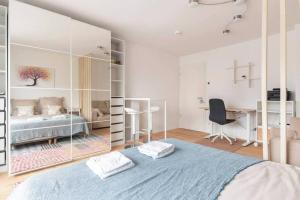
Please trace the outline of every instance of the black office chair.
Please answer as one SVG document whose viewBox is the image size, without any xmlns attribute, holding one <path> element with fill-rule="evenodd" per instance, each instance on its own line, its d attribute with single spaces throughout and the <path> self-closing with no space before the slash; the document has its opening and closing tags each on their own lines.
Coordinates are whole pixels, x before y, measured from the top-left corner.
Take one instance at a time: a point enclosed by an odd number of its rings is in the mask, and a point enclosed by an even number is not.
<svg viewBox="0 0 300 200">
<path fill-rule="evenodd" d="M 236 120 L 232 119 L 227 119 L 226 116 L 226 111 L 224 103 L 222 99 L 210 99 L 209 102 L 209 111 L 210 109 L 209 120 L 213 123 L 215 123 L 221 126 L 221 133 L 217 135 L 213 135 L 213 132 L 210 136 L 210 137 L 214 137 L 212 141 L 213 142 L 218 138 L 220 137 L 222 140 L 224 136 L 228 141 L 231 145 L 232 143 L 232 142 L 230 138 L 223 132 L 223 126 L 233 122 Z M 213 126 L 212 128 L 212 133 L 213 131 Z"/>
</svg>

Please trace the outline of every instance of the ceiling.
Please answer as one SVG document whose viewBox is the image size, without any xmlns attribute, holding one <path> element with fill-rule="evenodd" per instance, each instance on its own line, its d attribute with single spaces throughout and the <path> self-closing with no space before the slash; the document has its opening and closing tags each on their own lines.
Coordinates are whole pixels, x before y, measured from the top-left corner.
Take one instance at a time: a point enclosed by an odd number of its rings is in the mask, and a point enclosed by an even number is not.
<svg viewBox="0 0 300 200">
<path fill-rule="evenodd" d="M 232 33 L 226 36 L 221 33 L 227 23 L 232 19 L 234 13 L 237 13 L 244 9 L 243 6 L 237 6 L 230 4 L 215 6 L 200 6 L 196 8 L 192 8 L 188 7 L 188 0 L 103 0 L 22 0 L 25 2 L 35 5 L 67 15 L 79 20 L 103 27 L 110 30 L 116 35 L 126 40 L 164 50 L 172 54 L 180 56 L 211 49 L 244 41 L 260 37 L 261 31 L 261 0 L 247 0 L 247 11 L 243 20 L 231 26 Z M 270 0 L 269 28 L 270 34 L 278 32 L 279 28 L 279 0 Z M 288 24 L 289 30 L 293 28 L 294 24 L 300 23 L 300 9 L 298 0 L 289 0 L 287 5 L 288 17 Z M 183 31 L 183 35 L 174 35 L 175 30 Z M 208 0 L 206 2 L 216 2 L 219 0 Z"/>
<path fill-rule="evenodd" d="M 70 30 L 72 33 L 72 54 L 79 56 L 87 55 L 103 59 L 109 59 L 108 55 L 104 53 L 106 49 L 111 49 L 111 35 L 110 31 L 87 24 L 77 20 L 72 20 L 68 17 L 50 12 L 44 9 L 38 9 L 28 4 L 21 3 L 17 1 L 13 1 L 10 5 L 11 12 L 10 13 L 10 37 L 12 45 L 19 44 L 54 50 L 65 53 L 69 53 L 70 49 Z M 98 48 L 102 45 L 102 49 Z M 70 27 L 70 21 L 72 24 Z"/>
</svg>

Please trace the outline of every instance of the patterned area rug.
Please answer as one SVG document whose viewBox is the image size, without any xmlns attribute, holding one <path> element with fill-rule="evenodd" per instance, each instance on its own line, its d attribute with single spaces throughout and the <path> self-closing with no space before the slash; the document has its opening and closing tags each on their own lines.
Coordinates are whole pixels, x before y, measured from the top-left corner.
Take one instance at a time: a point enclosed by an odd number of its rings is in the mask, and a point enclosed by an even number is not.
<svg viewBox="0 0 300 200">
<path fill-rule="evenodd" d="M 11 173 L 18 173 L 32 170 L 69 161 L 73 158 L 85 156 L 86 155 L 109 150 L 110 145 L 109 142 L 109 138 L 91 134 L 86 137 L 81 136 L 73 137 L 72 142 L 73 148 L 71 157 L 71 143 L 70 139 L 66 138 L 58 140 L 56 144 L 48 144 L 47 142 L 41 143 L 23 145 L 15 148 L 12 152 L 11 159 Z"/>
<path fill-rule="evenodd" d="M 58 149 L 53 149 L 43 150 L 35 152 L 25 153 L 18 155 L 11 156 L 11 173 L 18 173 L 23 171 L 27 171 L 40 168 L 45 166 L 52 165 L 68 161 L 71 159 L 70 149 L 68 153 L 64 148 L 56 148 Z"/>
</svg>

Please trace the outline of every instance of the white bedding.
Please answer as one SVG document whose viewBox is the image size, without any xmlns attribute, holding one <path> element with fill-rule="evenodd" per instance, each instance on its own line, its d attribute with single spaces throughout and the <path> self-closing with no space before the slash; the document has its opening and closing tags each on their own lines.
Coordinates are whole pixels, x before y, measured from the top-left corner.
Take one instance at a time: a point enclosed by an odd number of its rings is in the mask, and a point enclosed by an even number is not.
<svg viewBox="0 0 300 200">
<path fill-rule="evenodd" d="M 235 200 L 233 199 L 242 200 L 300 200 L 300 170 L 296 168 L 289 165 L 284 165 L 274 162 L 266 161 L 250 167 L 243 171 L 234 178 L 225 188 L 221 193 L 218 199 L 221 200 Z"/>
</svg>

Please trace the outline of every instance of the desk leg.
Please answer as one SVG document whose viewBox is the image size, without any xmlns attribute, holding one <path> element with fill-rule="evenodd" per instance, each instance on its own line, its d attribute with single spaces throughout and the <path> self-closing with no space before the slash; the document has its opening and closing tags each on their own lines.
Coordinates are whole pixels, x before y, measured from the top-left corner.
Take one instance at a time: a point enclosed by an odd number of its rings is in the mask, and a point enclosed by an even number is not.
<svg viewBox="0 0 300 200">
<path fill-rule="evenodd" d="M 247 112 L 246 116 L 247 120 L 246 118 L 247 122 L 246 121 L 247 125 L 247 138 L 246 142 L 241 145 L 244 146 L 244 147 L 249 145 L 253 143 L 253 142 L 250 141 L 251 133 L 251 113 L 249 112 Z"/>
</svg>

